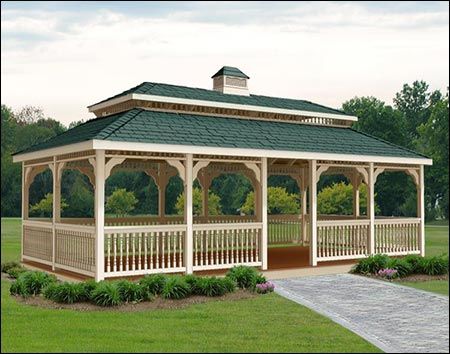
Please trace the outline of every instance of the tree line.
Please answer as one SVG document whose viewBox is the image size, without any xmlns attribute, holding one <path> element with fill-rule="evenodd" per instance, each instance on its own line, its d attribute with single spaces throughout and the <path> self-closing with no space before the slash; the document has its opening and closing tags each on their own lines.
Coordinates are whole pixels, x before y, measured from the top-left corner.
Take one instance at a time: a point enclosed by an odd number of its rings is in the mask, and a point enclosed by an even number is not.
<svg viewBox="0 0 450 354">
<path fill-rule="evenodd" d="M 343 103 L 342 110 L 359 118 L 352 128 L 423 154 L 433 159 L 433 166 L 425 166 L 425 199 L 427 220 L 449 217 L 448 197 L 448 151 L 449 147 L 448 124 L 449 118 L 448 91 L 444 94 L 439 91 L 431 91 L 425 81 L 415 81 L 411 85 L 407 84 L 395 95 L 392 106 L 374 97 L 355 97 Z M 56 120 L 46 117 L 42 110 L 28 105 L 15 112 L 6 105 L 1 105 L 1 216 L 21 216 L 21 164 L 13 164 L 11 154 L 64 132 L 67 128 Z M 378 177 L 376 187 L 377 214 L 388 216 L 414 216 L 416 212 L 416 188 L 410 177 L 401 172 L 385 172 Z M 210 188 L 210 214 L 225 214 L 252 213 L 253 189 L 249 180 L 241 174 L 224 174 L 214 179 Z M 153 179 L 143 172 L 123 172 L 114 173 L 106 182 L 106 195 L 110 196 L 117 190 L 132 191 L 137 202 L 133 204 L 132 214 L 158 214 L 158 191 Z M 61 216 L 82 217 L 93 216 L 94 199 L 92 187 L 87 177 L 75 170 L 65 170 L 62 177 L 61 194 L 65 204 Z M 344 176 L 323 176 L 319 183 L 319 212 L 351 214 L 351 190 Z M 298 186 L 294 180 L 285 176 L 270 176 L 268 184 L 271 189 L 269 197 L 272 212 L 298 212 Z M 51 172 L 47 170 L 36 177 L 30 188 L 30 197 L 31 213 L 38 215 L 48 206 L 48 194 L 52 192 L 52 181 Z M 182 203 L 183 184 L 178 176 L 171 178 L 167 187 L 165 214 L 179 214 Z M 194 184 L 197 209 L 201 207 L 200 186 L 196 180 Z M 83 121 L 70 123 L 69 130 Z"/>
</svg>

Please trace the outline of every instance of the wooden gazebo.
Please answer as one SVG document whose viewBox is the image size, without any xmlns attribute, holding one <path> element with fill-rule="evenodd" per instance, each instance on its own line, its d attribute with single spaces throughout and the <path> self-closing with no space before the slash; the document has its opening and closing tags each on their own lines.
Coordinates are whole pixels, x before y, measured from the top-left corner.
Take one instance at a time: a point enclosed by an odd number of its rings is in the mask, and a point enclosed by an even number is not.
<svg viewBox="0 0 450 354">
<path fill-rule="evenodd" d="M 247 86 L 248 77 L 236 68 L 224 67 L 213 77 L 215 89 L 209 90 L 146 82 L 89 107 L 97 117 L 44 142 L 14 155 L 14 161 L 23 164 L 22 219 L 22 260 L 41 264 L 93 277 L 97 280 L 111 277 L 140 275 L 160 272 L 169 273 L 224 269 L 240 264 L 268 268 L 268 245 L 292 243 L 309 248 L 309 265 L 316 266 L 318 262 L 354 259 L 377 253 L 395 255 L 424 254 L 424 165 L 431 165 L 431 160 L 417 153 L 353 130 L 350 126 L 357 118 L 336 110 L 306 101 L 250 95 Z M 105 218 L 105 181 L 111 174 L 121 170 L 143 171 L 153 178 L 159 190 L 159 215 L 144 217 Z M 378 176 L 385 171 L 403 171 L 412 177 L 417 187 L 417 218 L 375 217 L 374 203 L 375 183 Z M 208 190 L 212 180 L 222 173 L 242 173 L 252 182 L 255 193 L 255 215 L 208 216 Z M 75 169 L 88 176 L 95 189 L 95 218 L 61 218 L 61 178 L 63 169 Z M 323 174 L 340 174 L 346 176 L 353 186 L 353 216 L 317 215 L 317 183 Z M 297 215 L 267 215 L 267 180 L 269 175 L 289 175 L 297 181 L 301 195 L 301 213 Z M 35 176 L 48 168 L 53 172 L 53 214 L 51 219 L 28 218 L 28 190 Z M 185 201 L 184 216 L 164 216 L 165 190 L 169 178 L 178 174 L 184 183 Z M 193 215 L 193 182 L 197 178 L 203 190 L 203 215 Z M 368 188 L 367 215 L 359 215 L 359 186 L 363 182 Z"/>
</svg>

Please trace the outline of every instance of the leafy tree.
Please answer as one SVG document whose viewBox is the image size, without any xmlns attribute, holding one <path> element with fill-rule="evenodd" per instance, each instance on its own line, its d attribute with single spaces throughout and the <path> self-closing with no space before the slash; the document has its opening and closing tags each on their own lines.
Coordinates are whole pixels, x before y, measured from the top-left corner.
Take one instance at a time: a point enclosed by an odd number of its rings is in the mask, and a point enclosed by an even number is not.
<svg viewBox="0 0 450 354">
<path fill-rule="evenodd" d="M 107 199 L 106 206 L 106 210 L 114 214 L 118 217 L 123 216 L 130 213 L 135 207 L 138 201 L 133 192 L 129 192 L 124 188 L 117 188 Z"/>
<path fill-rule="evenodd" d="M 318 209 L 319 214 L 353 215 L 353 186 L 344 182 L 340 182 L 324 188 L 319 192 L 317 197 Z M 359 189 L 360 191 L 360 207 L 367 213 L 367 189 L 365 185 L 361 184 Z"/>
<path fill-rule="evenodd" d="M 433 159 L 433 165 L 428 167 L 425 174 L 426 180 L 426 190 L 427 218 L 434 218 L 436 213 L 430 213 L 430 209 L 433 210 L 437 202 L 443 214 L 438 216 L 448 219 L 449 215 L 449 112 L 448 91 L 445 98 L 435 103 L 430 116 L 427 121 L 419 126 L 417 130 L 419 134 L 418 144 L 423 152 Z"/>
<path fill-rule="evenodd" d="M 358 121 L 353 124 L 352 128 L 361 132 L 366 133 L 390 142 L 406 147 L 409 145 L 408 138 L 405 132 L 406 122 L 405 117 L 402 113 L 387 105 L 385 103 L 374 97 L 356 97 L 343 103 L 342 108 L 347 113 L 358 117 Z"/>
<path fill-rule="evenodd" d="M 53 208 L 53 194 L 51 193 L 47 193 L 43 199 L 42 199 L 37 203 L 31 206 L 30 211 L 29 209 L 31 217 L 32 216 L 43 217 L 50 217 L 52 216 Z M 61 211 L 68 207 L 68 205 L 63 198 L 62 200 L 61 198 L 61 206 L 60 204 Z"/>
<path fill-rule="evenodd" d="M 268 214 L 299 214 L 299 205 L 298 196 L 295 194 L 288 193 L 285 188 L 281 187 L 268 187 Z M 244 204 L 242 205 L 241 210 L 244 213 L 248 215 L 253 214 L 255 205 L 254 193 L 253 191 L 248 194 Z"/>
<path fill-rule="evenodd" d="M 65 170 L 63 174 L 61 186 L 66 186 L 69 188 L 62 188 L 61 194 L 64 195 L 70 206 L 61 214 L 65 217 L 94 217 L 94 196 L 93 189 L 86 177 L 77 171 L 69 170 Z"/>
<path fill-rule="evenodd" d="M 246 198 L 248 193 L 253 190 L 253 186 L 248 178 L 241 174 L 222 174 L 213 180 L 210 189 L 213 193 L 219 196 L 221 202 L 223 215 L 234 215 L 238 214 L 240 209 Z"/>
<path fill-rule="evenodd" d="M 417 128 L 421 125 L 428 121 L 430 114 L 435 103 L 441 101 L 442 95 L 439 91 L 429 92 L 429 85 L 423 81 L 414 81 L 412 85 L 405 84 L 400 92 L 396 93 L 394 100 L 395 107 L 404 114 L 405 118 L 408 137 L 413 141 L 417 139 L 419 135 Z"/>
<path fill-rule="evenodd" d="M 408 132 L 405 114 L 398 110 L 373 97 L 356 97 L 343 104 L 343 109 L 346 113 L 358 116 L 358 121 L 353 124 L 352 128 L 395 144 L 409 148 L 413 148 L 413 143 Z M 406 198 L 412 194 L 416 194 L 415 186 L 408 181 L 408 176 L 403 173 L 383 173 L 378 177 L 376 187 L 377 192 L 376 201 L 379 206 L 381 214 L 385 216 L 402 216 L 406 208 L 401 206 L 406 202 Z"/>
<path fill-rule="evenodd" d="M 209 190 L 208 195 L 208 215 L 221 215 L 221 210 L 220 197 Z M 202 190 L 199 188 L 193 188 L 193 211 L 194 215 L 202 215 Z M 182 215 L 184 212 L 185 195 L 183 193 L 178 196 L 176 203 L 177 214 Z"/>
</svg>

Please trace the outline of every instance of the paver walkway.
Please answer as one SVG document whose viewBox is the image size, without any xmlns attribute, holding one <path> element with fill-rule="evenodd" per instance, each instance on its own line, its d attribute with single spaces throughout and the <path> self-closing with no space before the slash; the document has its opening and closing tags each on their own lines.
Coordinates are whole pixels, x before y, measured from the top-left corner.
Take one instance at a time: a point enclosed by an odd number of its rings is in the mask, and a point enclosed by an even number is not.
<svg viewBox="0 0 450 354">
<path fill-rule="evenodd" d="M 274 280 L 275 290 L 278 294 L 312 309 L 351 330 L 386 352 L 449 352 L 449 301 L 448 297 L 374 279 L 348 274 L 331 275 Z"/>
</svg>

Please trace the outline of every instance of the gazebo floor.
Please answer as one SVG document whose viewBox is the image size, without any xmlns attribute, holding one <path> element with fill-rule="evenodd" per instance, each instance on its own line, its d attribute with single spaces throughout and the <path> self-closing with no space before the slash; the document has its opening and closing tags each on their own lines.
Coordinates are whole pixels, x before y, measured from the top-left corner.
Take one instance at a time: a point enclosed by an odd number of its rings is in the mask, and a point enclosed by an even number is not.
<svg viewBox="0 0 450 354">
<path fill-rule="evenodd" d="M 300 246 L 289 246 L 285 247 L 268 247 L 268 271 L 272 271 L 292 269 L 304 269 L 311 268 L 309 264 L 309 248 Z M 89 278 L 89 277 L 72 272 L 59 269 L 52 272 L 50 266 L 44 265 L 39 263 L 26 261 L 24 265 L 32 269 L 38 269 L 55 274 L 59 279 L 66 280 L 81 281 Z M 347 265 L 355 264 L 355 260 L 347 260 L 343 261 L 319 262 L 317 267 L 325 267 Z M 226 268 L 222 270 L 199 271 L 194 274 L 203 275 L 223 275 L 227 272 Z M 127 277 L 127 279 L 138 279 L 143 276 L 133 276 L 131 277 Z"/>
</svg>

